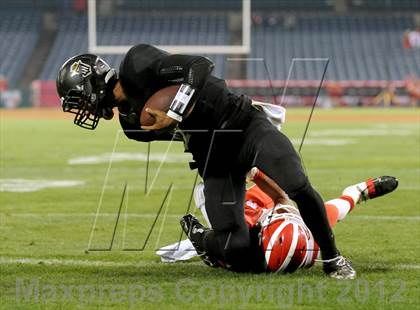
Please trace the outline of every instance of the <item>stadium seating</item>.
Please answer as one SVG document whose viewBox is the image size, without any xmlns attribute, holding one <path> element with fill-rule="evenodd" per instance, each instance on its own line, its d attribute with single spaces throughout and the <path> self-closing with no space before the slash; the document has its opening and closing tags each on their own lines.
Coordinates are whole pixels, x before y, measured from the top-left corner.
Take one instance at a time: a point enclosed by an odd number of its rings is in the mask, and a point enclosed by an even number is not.
<svg viewBox="0 0 420 310">
<path fill-rule="evenodd" d="M 113 1 L 113 5 L 119 9 L 126 10 L 171 10 L 195 10 L 199 11 L 206 10 L 236 10 L 241 6 L 242 0 L 142 0 L 120 0 Z M 252 6 L 253 10 L 270 11 L 277 10 L 322 11 L 332 11 L 335 5 L 335 1 L 329 0 L 252 0 Z M 349 10 L 354 11 L 395 11 L 420 10 L 420 2 L 417 0 L 351 0 L 347 2 Z M 40 9 L 48 9 L 69 10 L 83 7 L 87 0 L 44 0 L 40 1 L 18 0 L 2 0 L 0 3 L 0 9 L 31 9 L 35 8 Z"/>
<path fill-rule="evenodd" d="M 414 20 L 407 15 L 395 16 L 384 15 L 380 16 L 352 15 L 339 16 L 335 15 L 290 15 L 286 17 L 277 17 L 263 18 L 261 22 L 253 27 L 252 58 L 264 58 L 269 69 L 271 77 L 275 79 L 286 79 L 293 58 L 329 58 L 329 63 L 326 75 L 326 79 L 345 80 L 393 80 L 404 79 L 409 73 L 418 73 L 420 66 L 420 50 L 403 50 L 402 35 L 405 29 L 414 28 Z M 321 60 L 296 60 L 291 71 L 291 79 L 318 79 L 322 77 L 323 70 L 327 61 Z M 263 61 L 248 62 L 248 79 L 268 79 L 269 76 Z"/>
<path fill-rule="evenodd" d="M 242 0 L 188 0 L 178 1 L 156 0 L 145 0 L 141 1 L 131 0 L 120 0 L 118 3 L 119 8 L 126 9 L 157 10 L 165 10 L 169 9 L 178 10 L 182 9 L 185 10 L 236 10 L 240 8 L 242 4 Z M 293 9 L 308 10 L 329 10 L 333 8 L 333 2 L 326 0 L 255 0 L 251 2 L 253 10 Z"/>
<path fill-rule="evenodd" d="M 5 76 L 8 80 L 9 86 L 15 87 L 20 78 L 23 70 L 29 59 L 37 41 L 39 34 L 40 16 L 39 12 L 11 11 L 0 11 L 0 53 L 1 57 L 0 66 L 0 75 Z"/>
<path fill-rule="evenodd" d="M 293 58 L 323 58 L 330 59 L 326 75 L 326 79 L 347 80 L 374 80 L 403 79 L 415 69 L 420 67 L 419 51 L 405 51 L 402 46 L 402 34 L 405 29 L 414 27 L 412 19 L 404 15 L 400 16 L 326 15 L 297 15 L 292 18 L 289 14 L 287 18 L 265 16 L 260 24 L 254 24 L 252 34 L 252 58 L 265 58 L 266 65 L 261 61 L 249 62 L 247 66 L 247 79 L 285 79 L 288 74 Z M 197 13 L 193 15 L 187 15 L 182 19 L 171 16 L 147 16 L 137 17 L 123 15 L 112 17 L 104 17 L 98 20 L 98 43 L 118 45 L 136 42 L 148 42 L 154 44 L 228 44 L 227 17 L 216 14 L 210 16 Z M 85 15 L 69 15 L 62 18 L 60 31 L 41 75 L 41 79 L 52 79 L 57 69 L 64 59 L 87 49 L 86 20 Z M 318 60 L 296 60 L 290 73 L 292 79 L 320 79 L 327 61 L 320 59 Z M 210 57 L 216 62 L 216 74 L 224 76 L 226 63 L 223 56 Z M 117 67 L 122 55 L 107 55 L 103 57 Z M 267 67 L 271 70 L 268 74 Z"/>
<path fill-rule="evenodd" d="M 252 52 L 250 57 L 265 59 L 247 63 L 247 79 L 286 79 L 290 72 L 290 78 L 308 80 L 321 78 L 327 61 L 329 61 L 325 79 L 334 80 L 404 80 L 409 74 L 418 73 L 420 66 L 420 50 L 404 50 L 402 42 L 402 37 L 405 30 L 415 28 L 413 16 L 408 14 L 352 14 L 340 15 L 329 13 L 291 13 L 286 15 L 274 12 L 254 13 L 252 32 Z M 98 44 L 103 45 L 130 45 L 140 41 L 155 44 L 228 44 L 232 40 L 229 28 L 228 14 L 218 11 L 206 13 L 197 11 L 192 13 L 136 14 L 126 12 L 98 17 Z M 5 75 L 11 87 L 16 86 L 33 50 L 40 32 L 41 13 L 37 11 L 5 10 L 0 12 L 0 31 L 1 35 L 0 50 L 2 57 L 0 64 L 0 74 Z M 53 80 L 63 60 L 82 52 L 87 52 L 87 19 L 85 13 L 64 11 L 59 19 L 59 27 L 56 37 L 39 76 L 43 80 Z M 215 75 L 226 76 L 227 64 L 225 56 L 208 55 L 216 64 Z M 122 55 L 102 55 L 113 66 L 118 67 Z M 319 58 L 318 60 L 304 60 L 298 58 Z M 293 67 L 290 71 L 293 58 L 297 58 L 294 62 Z"/>
<path fill-rule="evenodd" d="M 350 10 L 376 11 L 381 10 L 379 11 L 390 10 L 395 11 L 395 10 L 399 11 L 410 10 L 420 10 L 420 1 L 416 0 L 387 0 L 386 2 L 379 0 L 350 0 Z"/>
<path fill-rule="evenodd" d="M 28 10 L 52 10 L 56 9 L 65 10 L 71 9 L 73 7 L 76 0 L 2 0 L 0 3 L 0 10 L 21 10 L 19 11 Z"/>
<path fill-rule="evenodd" d="M 98 32 L 98 45 L 131 45 L 136 43 L 145 42 L 158 45 L 201 44 L 205 45 L 214 44 L 228 44 L 227 23 L 227 17 L 223 14 L 186 14 L 181 20 L 178 15 L 158 16 L 148 15 L 136 16 L 124 14 L 110 17 L 99 17 L 97 26 Z M 87 17 L 82 14 L 64 14 L 60 20 L 60 28 L 53 46 L 39 79 L 54 79 L 57 71 L 64 59 L 87 50 Z M 225 64 L 223 56 L 209 56 L 217 64 L 216 74 L 223 75 Z M 103 55 L 103 58 L 113 66 L 118 67 L 123 55 Z"/>
</svg>

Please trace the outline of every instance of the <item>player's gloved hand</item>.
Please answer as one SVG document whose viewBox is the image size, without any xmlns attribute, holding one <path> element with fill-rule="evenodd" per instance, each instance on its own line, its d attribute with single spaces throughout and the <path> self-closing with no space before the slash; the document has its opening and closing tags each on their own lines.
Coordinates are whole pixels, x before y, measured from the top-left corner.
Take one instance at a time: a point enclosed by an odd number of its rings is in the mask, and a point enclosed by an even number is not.
<svg viewBox="0 0 420 310">
<path fill-rule="evenodd" d="M 165 112 L 158 110 L 147 108 L 146 107 L 146 112 L 150 114 L 155 120 L 154 124 L 149 126 L 141 126 L 142 129 L 147 130 L 157 131 L 160 130 L 164 130 L 166 131 L 175 128 L 178 123 L 177 121 L 168 116 Z"/>
</svg>

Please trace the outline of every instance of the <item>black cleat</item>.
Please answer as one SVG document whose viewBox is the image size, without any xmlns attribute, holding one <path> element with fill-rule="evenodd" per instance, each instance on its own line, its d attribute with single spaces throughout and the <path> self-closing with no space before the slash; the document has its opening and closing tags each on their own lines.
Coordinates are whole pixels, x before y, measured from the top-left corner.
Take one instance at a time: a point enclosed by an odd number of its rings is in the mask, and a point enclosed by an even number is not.
<svg viewBox="0 0 420 310">
<path fill-rule="evenodd" d="M 350 279 L 354 279 L 356 276 L 356 272 L 352 266 L 350 261 L 341 255 L 329 260 L 323 260 L 323 269 L 324 271 L 329 277 L 337 279 L 343 279 L 345 280 Z"/>
<path fill-rule="evenodd" d="M 201 246 L 204 235 L 205 232 L 209 230 L 202 225 L 197 218 L 190 214 L 181 217 L 180 224 L 183 230 L 193 245 L 197 253 L 204 262 L 207 265 L 211 267 L 217 267 L 221 266 L 219 262 L 214 258 L 210 257 L 205 250 Z"/>
<path fill-rule="evenodd" d="M 398 179 L 392 176 L 380 176 L 382 177 L 377 177 L 373 179 L 371 178 L 365 181 L 367 187 L 363 188 L 360 188 L 361 194 L 361 200 L 364 201 L 385 195 L 393 191 L 397 188 L 398 184 Z"/>
</svg>

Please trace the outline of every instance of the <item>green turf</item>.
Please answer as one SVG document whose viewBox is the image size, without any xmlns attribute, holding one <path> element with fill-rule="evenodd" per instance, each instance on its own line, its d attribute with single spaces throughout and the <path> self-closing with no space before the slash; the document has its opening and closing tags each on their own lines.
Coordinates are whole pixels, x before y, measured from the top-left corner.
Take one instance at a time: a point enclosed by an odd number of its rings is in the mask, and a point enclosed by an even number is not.
<svg viewBox="0 0 420 310">
<path fill-rule="evenodd" d="M 68 165 L 69 159 L 111 153 L 114 147 L 117 153 L 147 153 L 147 145 L 129 141 L 119 134 L 117 122 L 103 122 L 95 132 L 83 130 L 64 120 L 23 120 L 1 119 L 0 153 L 1 161 L 0 179 L 83 180 L 85 185 L 66 188 L 51 188 L 33 192 L 0 192 L 0 309 L 132 308 L 157 309 L 163 308 L 208 309 L 222 308 L 241 309 L 300 308 L 305 309 L 359 309 L 410 309 L 419 304 L 420 250 L 420 126 L 419 122 L 389 122 L 390 116 L 419 115 L 419 109 L 342 109 L 316 111 L 316 115 L 361 116 L 359 122 L 321 121 L 312 123 L 302 153 L 306 169 L 313 184 L 325 199 L 337 197 L 345 186 L 378 175 L 396 175 L 400 181 L 399 189 L 390 195 L 359 206 L 335 229 L 338 246 L 344 254 L 352 259 L 359 275 L 356 281 L 342 282 L 326 279 L 319 266 L 287 275 L 262 275 L 236 274 L 206 267 L 199 260 L 167 265 L 160 262 L 153 249 L 177 241 L 180 235 L 178 217 L 187 211 L 195 174 L 188 169 L 188 156 L 181 162 L 166 163 L 161 168 L 149 196 L 144 196 L 146 162 L 134 161 L 80 165 Z M 123 189 L 127 182 L 128 187 L 112 250 L 85 252 L 90 241 L 91 248 L 109 248 Z M 283 129 L 298 145 L 305 126 L 305 121 L 289 121 Z M 150 150 L 152 155 L 157 153 L 182 154 L 182 144 L 153 143 Z M 170 183 L 173 188 L 147 243 L 147 236 Z M 92 227 L 108 168 L 109 172 L 98 218 L 92 235 Z M 151 162 L 148 181 L 150 185 L 159 168 L 159 162 Z M 40 264 L 14 263 L 11 259 L 30 258 L 40 260 Z M 388 122 L 362 120 L 366 116 L 384 115 Z M 289 115 L 308 115 L 309 109 L 290 110 Z M 128 248 L 141 248 L 145 245 L 144 251 L 123 251 Z M 319 143 L 334 143 L 339 145 L 323 145 Z"/>
</svg>

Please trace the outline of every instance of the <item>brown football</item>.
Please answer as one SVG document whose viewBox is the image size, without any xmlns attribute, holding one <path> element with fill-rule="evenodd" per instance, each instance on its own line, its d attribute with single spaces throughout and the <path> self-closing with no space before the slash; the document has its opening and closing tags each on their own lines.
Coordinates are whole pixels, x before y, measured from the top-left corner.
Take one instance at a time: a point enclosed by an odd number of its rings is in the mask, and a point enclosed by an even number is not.
<svg viewBox="0 0 420 310">
<path fill-rule="evenodd" d="M 140 117 L 140 121 L 141 125 L 146 126 L 150 126 L 154 124 L 155 118 L 145 111 L 146 108 L 149 108 L 166 112 L 169 110 L 170 105 L 179 89 L 180 85 L 174 85 L 162 89 L 153 94 L 147 101 L 142 109 Z"/>
</svg>

